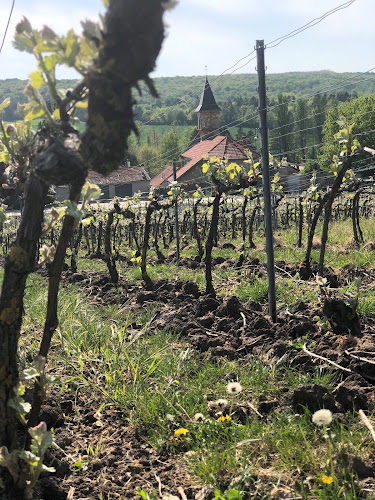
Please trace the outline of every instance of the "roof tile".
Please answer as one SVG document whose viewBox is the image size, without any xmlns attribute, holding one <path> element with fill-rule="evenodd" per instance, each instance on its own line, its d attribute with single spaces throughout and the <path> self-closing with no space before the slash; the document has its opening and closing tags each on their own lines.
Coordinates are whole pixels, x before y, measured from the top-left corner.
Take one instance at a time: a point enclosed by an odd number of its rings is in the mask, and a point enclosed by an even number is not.
<svg viewBox="0 0 375 500">
<path fill-rule="evenodd" d="M 162 185 L 169 177 L 173 176 L 173 167 L 172 165 L 168 165 L 165 169 L 152 179 L 150 183 L 150 186 L 156 188 Z"/>
<path fill-rule="evenodd" d="M 99 185 L 116 184 L 128 183 L 140 181 L 150 181 L 150 178 L 142 166 L 120 166 L 118 169 L 112 172 L 107 176 L 104 176 L 92 170 L 89 170 L 87 178 L 88 181 Z"/>
<path fill-rule="evenodd" d="M 246 160 L 248 157 L 246 152 L 247 148 L 242 144 L 227 136 L 221 136 L 219 135 L 212 139 L 202 141 L 186 151 L 181 155 L 183 158 L 191 160 L 177 170 L 177 180 L 181 177 L 206 156 L 212 157 L 214 156 L 224 160 L 226 158 L 230 161 Z M 173 166 L 167 166 L 162 172 L 152 179 L 150 185 L 154 187 L 158 187 L 166 181 L 171 182 L 173 181 Z"/>
</svg>

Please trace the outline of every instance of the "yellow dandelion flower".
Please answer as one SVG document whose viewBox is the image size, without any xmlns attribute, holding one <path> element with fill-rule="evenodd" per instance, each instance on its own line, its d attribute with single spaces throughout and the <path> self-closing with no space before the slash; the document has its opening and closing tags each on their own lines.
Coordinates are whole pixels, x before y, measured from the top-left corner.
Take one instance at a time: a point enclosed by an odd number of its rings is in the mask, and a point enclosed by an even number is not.
<svg viewBox="0 0 375 500">
<path fill-rule="evenodd" d="M 180 436 L 185 434 L 189 432 L 187 429 L 183 428 L 181 428 L 177 429 L 174 433 L 176 436 Z"/>
<path fill-rule="evenodd" d="M 333 477 L 324 475 L 322 477 L 322 483 L 325 484 L 329 485 L 330 484 L 333 482 Z"/>
<path fill-rule="evenodd" d="M 220 416 L 217 420 L 220 422 L 230 421 L 231 419 L 232 418 L 228 415 L 222 416 L 224 415 Z"/>
</svg>

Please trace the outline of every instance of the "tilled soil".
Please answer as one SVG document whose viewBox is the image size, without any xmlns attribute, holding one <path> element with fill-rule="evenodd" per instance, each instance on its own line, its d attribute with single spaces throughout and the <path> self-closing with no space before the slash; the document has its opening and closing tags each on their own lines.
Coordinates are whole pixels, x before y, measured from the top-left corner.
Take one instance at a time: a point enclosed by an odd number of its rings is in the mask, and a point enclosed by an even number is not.
<svg viewBox="0 0 375 500">
<path fill-rule="evenodd" d="M 49 427 L 55 427 L 54 440 L 58 447 L 47 452 L 45 462 L 55 467 L 56 473 L 44 475 L 39 482 L 36 498 L 47 500 L 80 499 L 139 498 L 135 493 L 142 488 L 148 491 L 158 490 L 162 492 L 177 491 L 182 487 L 189 498 L 194 498 L 196 493 L 200 488 L 192 484 L 192 480 L 175 457 L 166 457 L 151 448 L 147 441 L 147 434 L 144 429 L 128 427 L 115 409 L 107 406 L 101 407 L 104 399 L 95 393 L 82 391 L 77 399 L 63 399 L 57 394 L 52 396 L 43 408 L 41 418 L 47 422 Z"/>
<path fill-rule="evenodd" d="M 318 365 L 336 369 L 341 375 L 341 381 L 332 393 L 320 385 L 305 385 L 292 390 L 285 386 L 284 396 L 279 399 L 260 398 L 256 411 L 262 417 L 286 407 L 292 408 L 297 413 L 306 407 L 313 411 L 323 407 L 330 409 L 345 421 L 345 412 L 355 409 L 375 410 L 375 331 L 373 323 L 361 324 L 358 317 L 349 305 L 334 296 L 322 295 L 321 302 L 312 304 L 300 302 L 292 310 L 280 313 L 274 325 L 267 315 L 266 305 L 253 302 L 241 304 L 236 296 L 210 298 L 203 294 L 194 282 L 160 280 L 154 283 L 152 290 L 145 290 L 124 281 L 114 288 L 105 273 L 82 272 L 74 274 L 66 273 L 65 280 L 76 283 L 91 299 L 101 304 L 123 304 L 135 313 L 153 306 L 154 314 L 147 326 L 149 330 L 165 329 L 176 333 L 193 346 L 196 351 L 212 359 L 247 359 L 254 355 L 266 364 L 284 363 L 313 372 Z M 47 463 L 56 467 L 56 473 L 42 478 L 39 483 L 39 498 L 56 500 L 68 498 L 80 499 L 103 498 L 136 498 L 137 489 L 157 490 L 163 495 L 172 494 L 184 499 L 212 498 L 211 493 L 196 485 L 180 461 L 162 450 L 154 450 L 148 445 L 146 430 L 128 427 L 113 407 L 105 406 L 97 413 L 103 402 L 102 396 L 80 391 L 77 396 L 67 397 L 55 394 L 47 401 L 41 418 L 56 429 L 55 440 L 60 448 L 48 452 Z M 375 472 L 372 464 L 365 464 L 359 459 L 357 466 L 363 479 L 371 478 Z M 133 322 L 131 326 L 133 336 L 142 330 L 143 326 Z"/>
</svg>

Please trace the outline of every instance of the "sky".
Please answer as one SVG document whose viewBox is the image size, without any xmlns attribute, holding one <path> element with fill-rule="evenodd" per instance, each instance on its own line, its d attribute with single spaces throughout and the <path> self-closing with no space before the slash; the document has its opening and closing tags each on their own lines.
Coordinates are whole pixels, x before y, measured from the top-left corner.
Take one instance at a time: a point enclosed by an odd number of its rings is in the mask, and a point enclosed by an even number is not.
<svg viewBox="0 0 375 500">
<path fill-rule="evenodd" d="M 342 0 L 180 0 L 176 7 L 165 15 L 167 35 L 157 62 L 157 66 L 152 76 L 204 75 L 206 65 L 208 75 L 219 75 L 223 73 L 255 73 L 256 60 L 248 61 L 253 55 L 242 60 L 237 66 L 226 71 L 239 60 L 252 52 L 257 39 L 264 40 L 266 44 L 302 26 L 332 9 L 349 1 Z M 326 18 L 319 24 L 287 40 L 275 47 L 266 49 L 265 60 L 268 73 L 329 70 L 340 72 L 366 72 L 375 66 L 375 0 L 355 0 L 352 5 Z M 25 15 L 34 27 L 39 28 L 46 24 L 60 34 L 66 33 L 70 27 L 80 32 L 80 20 L 87 19 L 97 20 L 99 11 L 103 13 L 105 9 L 101 0 L 16 0 L 10 25 L 0 58 L 0 79 L 13 78 L 27 79 L 29 73 L 37 69 L 32 55 L 17 51 L 11 46 L 15 26 Z M 0 44 L 3 37 L 13 0 L 0 0 Z M 65 68 L 58 71 L 58 78 L 74 78 L 79 76 L 73 71 Z"/>
</svg>

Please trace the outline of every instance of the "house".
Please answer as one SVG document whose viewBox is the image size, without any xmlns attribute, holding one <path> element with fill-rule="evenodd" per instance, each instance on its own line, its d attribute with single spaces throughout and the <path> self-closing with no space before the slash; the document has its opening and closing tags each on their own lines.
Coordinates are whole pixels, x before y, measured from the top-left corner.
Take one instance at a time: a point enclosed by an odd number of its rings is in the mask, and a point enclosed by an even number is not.
<svg viewBox="0 0 375 500">
<path fill-rule="evenodd" d="M 227 136 L 218 135 L 216 137 L 202 141 L 190 148 L 181 155 L 183 163 L 181 167 L 177 169 L 176 176 L 178 182 L 193 186 L 199 185 L 203 188 L 208 187 L 210 183 L 206 175 L 202 173 L 202 166 L 208 157 L 216 157 L 241 164 L 248 159 L 247 148 L 240 143 Z M 151 180 L 150 185 L 155 188 L 167 186 L 173 181 L 173 167 L 169 164 L 164 170 Z"/>
<path fill-rule="evenodd" d="M 130 161 L 127 166 L 121 166 L 116 170 L 112 172 L 106 177 L 94 171 L 89 171 L 87 178 L 89 182 L 96 184 L 102 189 L 102 199 L 111 199 L 116 196 L 121 198 L 133 196 L 136 192 L 148 193 L 150 186 L 150 178 L 142 165 L 134 166 L 130 166 Z"/>
<path fill-rule="evenodd" d="M 220 128 L 220 115 L 221 111 L 215 100 L 211 87 L 206 76 L 204 87 L 199 104 L 195 111 L 198 113 L 198 135 L 192 142 L 189 147 L 181 156 L 182 162 L 182 166 L 177 169 L 176 176 L 177 182 L 187 184 L 187 188 L 193 188 L 197 185 L 206 188 L 211 185 L 207 176 L 203 174 L 201 168 L 207 157 L 216 157 L 241 164 L 248 159 L 248 151 L 245 145 L 233 139 L 229 136 L 219 134 Z M 173 166 L 169 164 L 166 168 L 151 180 L 150 185 L 155 188 L 168 186 L 173 180 Z M 254 154 L 255 157 L 259 156 Z"/>
<path fill-rule="evenodd" d="M 150 178 L 144 169 L 143 165 L 130 166 L 130 161 L 127 166 L 122 165 L 116 170 L 112 172 L 106 177 L 89 169 L 87 180 L 92 183 L 96 184 L 101 188 L 102 194 L 101 199 L 111 199 L 117 196 L 121 198 L 133 196 L 136 192 L 148 193 L 150 186 Z M 69 188 L 66 186 L 56 188 L 56 201 L 62 201 L 67 199 L 69 194 Z"/>
<path fill-rule="evenodd" d="M 270 176 L 271 180 L 277 173 L 280 179 L 280 184 L 283 188 L 284 193 L 297 193 L 301 191 L 302 187 L 301 182 L 301 178 L 300 173 L 304 166 L 304 164 L 299 165 L 294 163 L 288 162 L 284 157 L 277 166 L 273 165 L 270 166 Z"/>
</svg>

